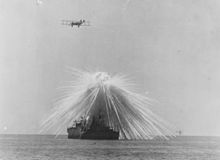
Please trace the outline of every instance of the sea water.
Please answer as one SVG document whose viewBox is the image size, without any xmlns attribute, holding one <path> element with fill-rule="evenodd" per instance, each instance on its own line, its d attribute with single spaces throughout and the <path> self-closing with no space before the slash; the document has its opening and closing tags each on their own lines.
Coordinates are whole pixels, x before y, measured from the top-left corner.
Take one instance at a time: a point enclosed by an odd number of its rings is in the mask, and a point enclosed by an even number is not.
<svg viewBox="0 0 220 160">
<path fill-rule="evenodd" d="M 71 160 L 75 160 L 86 159 L 90 160 L 95 159 L 123 159 L 127 160 L 130 159 L 165 160 L 220 160 L 220 137 L 197 137 L 181 136 L 173 138 L 170 140 L 140 140 L 136 141 L 114 140 L 81 140 L 67 139 L 67 136 L 60 136 L 56 137 L 52 135 L 0 135 L 0 160 Z"/>
</svg>

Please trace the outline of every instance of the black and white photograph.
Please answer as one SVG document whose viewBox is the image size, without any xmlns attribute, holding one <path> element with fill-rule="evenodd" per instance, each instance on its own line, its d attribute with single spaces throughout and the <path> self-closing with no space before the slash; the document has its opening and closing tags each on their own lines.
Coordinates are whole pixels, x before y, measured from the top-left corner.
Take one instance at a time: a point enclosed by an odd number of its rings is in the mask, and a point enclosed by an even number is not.
<svg viewBox="0 0 220 160">
<path fill-rule="evenodd" d="M 220 160 L 220 155 L 220 1 L 215 0 L 63 0 L 0 0 L 0 160 Z"/>
</svg>

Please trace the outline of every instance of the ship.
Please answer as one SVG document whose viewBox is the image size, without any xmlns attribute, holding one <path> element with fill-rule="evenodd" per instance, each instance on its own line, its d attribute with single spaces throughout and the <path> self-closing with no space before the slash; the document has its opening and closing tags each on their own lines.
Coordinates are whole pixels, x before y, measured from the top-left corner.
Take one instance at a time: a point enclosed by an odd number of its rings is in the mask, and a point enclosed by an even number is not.
<svg viewBox="0 0 220 160">
<path fill-rule="evenodd" d="M 88 124 L 86 119 L 82 117 L 80 121 L 74 121 L 73 126 L 72 126 L 68 128 L 67 127 L 68 139 L 84 139 L 103 140 L 118 140 L 119 138 L 119 131 L 115 131 L 109 127 L 105 125 L 101 119 L 102 118 L 96 119 L 97 118 L 93 117 L 91 124 Z"/>
</svg>

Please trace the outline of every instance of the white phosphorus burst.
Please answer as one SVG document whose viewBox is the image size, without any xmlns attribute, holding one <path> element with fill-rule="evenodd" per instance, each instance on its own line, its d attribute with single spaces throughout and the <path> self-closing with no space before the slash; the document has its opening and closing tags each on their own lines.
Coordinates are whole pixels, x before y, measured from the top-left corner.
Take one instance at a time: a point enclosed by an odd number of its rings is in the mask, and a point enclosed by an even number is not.
<svg viewBox="0 0 220 160">
<path fill-rule="evenodd" d="M 64 87 L 65 93 L 56 104 L 52 113 L 43 124 L 43 128 L 47 129 L 52 127 L 56 127 L 56 133 L 58 134 L 63 131 L 64 127 L 71 126 L 74 120 L 77 120 L 83 117 L 87 120 L 86 124 L 89 129 L 93 118 L 96 114 L 102 115 L 104 124 L 114 130 L 120 132 L 120 139 L 151 139 L 156 136 L 158 136 L 166 139 L 171 136 L 174 136 L 170 125 L 157 116 L 149 109 L 149 105 L 151 105 L 151 100 L 146 96 L 135 93 L 132 88 L 134 84 L 130 82 L 126 76 L 122 75 L 117 75 L 111 76 L 104 72 L 98 72 L 94 73 L 86 72 L 76 69 L 71 69 L 71 73 L 74 77 L 74 79 L 68 87 Z"/>
</svg>

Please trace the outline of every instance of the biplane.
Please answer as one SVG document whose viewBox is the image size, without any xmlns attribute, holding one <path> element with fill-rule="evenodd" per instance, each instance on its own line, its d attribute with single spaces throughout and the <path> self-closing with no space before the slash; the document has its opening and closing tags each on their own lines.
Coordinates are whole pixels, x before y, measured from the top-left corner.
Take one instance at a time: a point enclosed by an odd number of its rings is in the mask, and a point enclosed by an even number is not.
<svg viewBox="0 0 220 160">
<path fill-rule="evenodd" d="M 86 21 L 82 19 L 78 21 L 66 20 L 62 20 L 61 23 L 62 21 L 62 25 L 68 25 L 72 27 L 74 26 L 78 26 L 78 28 L 81 26 L 90 26 L 90 25 L 89 21 Z"/>
</svg>

